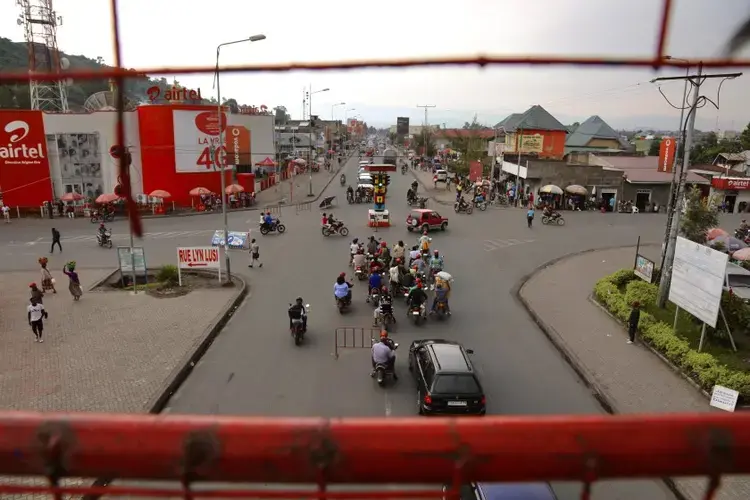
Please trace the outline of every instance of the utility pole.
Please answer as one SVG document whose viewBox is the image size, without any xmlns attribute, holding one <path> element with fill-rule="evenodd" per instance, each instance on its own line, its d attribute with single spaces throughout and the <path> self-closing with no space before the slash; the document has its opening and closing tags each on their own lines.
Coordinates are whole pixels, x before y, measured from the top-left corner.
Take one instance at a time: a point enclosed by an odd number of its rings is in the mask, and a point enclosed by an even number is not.
<svg viewBox="0 0 750 500">
<path fill-rule="evenodd" d="M 428 109 L 437 107 L 435 105 L 417 105 L 416 107 L 424 109 L 424 116 L 423 135 L 425 139 L 424 143 L 424 147 L 423 156 L 427 156 L 427 145 L 428 129 L 427 131 L 428 123 Z"/>
<path fill-rule="evenodd" d="M 690 107 L 688 112 L 682 163 L 679 179 L 675 192 L 675 199 L 672 210 L 672 222 L 666 247 L 666 252 L 662 268 L 657 305 L 663 309 L 668 298 L 676 245 L 676 240 L 678 235 L 683 202 L 685 182 L 689 167 L 697 111 L 700 100 L 700 87 L 708 79 L 731 79 L 742 75 L 743 73 L 702 75 L 702 64 L 698 63 L 697 75 L 687 75 L 683 77 L 672 77 L 658 78 L 651 81 L 686 80 L 694 87 Z"/>
</svg>

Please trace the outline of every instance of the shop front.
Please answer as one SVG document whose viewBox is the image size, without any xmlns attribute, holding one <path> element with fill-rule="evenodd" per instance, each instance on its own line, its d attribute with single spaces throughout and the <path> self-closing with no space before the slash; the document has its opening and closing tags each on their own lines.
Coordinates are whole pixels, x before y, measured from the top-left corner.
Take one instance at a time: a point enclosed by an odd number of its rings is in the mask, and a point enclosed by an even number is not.
<svg viewBox="0 0 750 500">
<path fill-rule="evenodd" d="M 750 212 L 750 178 L 740 177 L 714 177 L 711 181 L 711 199 L 719 206 L 724 206 L 727 212 L 732 213 L 743 213 Z"/>
</svg>

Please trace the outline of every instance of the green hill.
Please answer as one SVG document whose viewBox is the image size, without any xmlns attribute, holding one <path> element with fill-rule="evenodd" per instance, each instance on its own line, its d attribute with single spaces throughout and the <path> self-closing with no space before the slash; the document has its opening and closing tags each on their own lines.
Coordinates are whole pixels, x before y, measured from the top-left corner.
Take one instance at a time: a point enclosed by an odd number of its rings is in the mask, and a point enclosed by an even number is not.
<svg viewBox="0 0 750 500">
<path fill-rule="evenodd" d="M 23 72 L 27 71 L 29 58 L 27 44 L 22 42 L 14 42 L 8 39 L 0 37 L 0 71 L 6 72 L 11 71 Z M 75 112 L 83 111 L 83 104 L 89 96 L 97 92 L 109 90 L 107 78 L 99 80 L 87 80 L 75 81 L 67 87 L 69 108 Z M 131 108 L 140 102 L 148 100 L 146 90 L 155 85 L 164 90 L 172 86 L 164 77 L 158 80 L 141 77 L 134 77 L 126 80 L 125 87 L 126 107 Z M 29 85 L 25 84 L 17 85 L 0 85 L 0 108 L 30 109 Z M 99 61 L 80 55 L 72 55 L 61 52 L 61 57 L 66 57 L 70 62 L 70 70 L 93 70 L 109 68 Z M 187 101 L 191 103 L 200 103 Z"/>
</svg>

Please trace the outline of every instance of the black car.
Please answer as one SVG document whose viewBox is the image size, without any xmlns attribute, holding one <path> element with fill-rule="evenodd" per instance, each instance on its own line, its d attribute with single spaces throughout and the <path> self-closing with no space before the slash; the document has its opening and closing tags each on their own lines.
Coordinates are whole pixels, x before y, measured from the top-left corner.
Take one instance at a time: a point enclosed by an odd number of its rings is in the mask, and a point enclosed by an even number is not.
<svg viewBox="0 0 750 500">
<path fill-rule="evenodd" d="M 473 351 L 465 349 L 460 343 L 439 339 L 414 340 L 409 349 L 409 369 L 413 375 L 417 384 L 417 404 L 419 414 L 463 414 L 484 415 L 486 411 L 486 399 L 480 382 L 469 356 Z"/>
</svg>

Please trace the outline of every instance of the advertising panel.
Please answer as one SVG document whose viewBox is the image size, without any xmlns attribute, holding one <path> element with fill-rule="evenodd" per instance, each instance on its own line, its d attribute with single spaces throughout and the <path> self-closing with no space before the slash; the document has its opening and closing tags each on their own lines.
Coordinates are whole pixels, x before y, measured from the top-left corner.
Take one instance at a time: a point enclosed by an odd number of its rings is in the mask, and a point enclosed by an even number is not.
<svg viewBox="0 0 750 500">
<path fill-rule="evenodd" d="M 211 172 L 217 169 L 219 165 L 224 163 L 227 150 L 225 146 L 219 144 L 219 124 L 218 113 L 214 110 L 199 111 L 185 110 L 173 110 L 174 145 L 175 149 L 175 172 L 182 173 Z M 222 113 L 221 125 L 223 130 L 226 131 L 227 125 L 227 113 Z"/>
<path fill-rule="evenodd" d="M 251 154 L 251 135 L 249 130 L 245 126 L 229 125 L 227 129 L 225 140 L 228 152 L 226 159 L 228 165 L 252 165 Z"/>
<path fill-rule="evenodd" d="M 409 117 L 397 117 L 397 135 L 409 135 Z"/>
<path fill-rule="evenodd" d="M 727 254 L 688 240 L 682 237 L 678 237 L 676 247 L 669 294 L 669 300 L 673 303 L 715 329 L 719 311 L 728 259 Z"/>
<path fill-rule="evenodd" d="M 27 207 L 38 206 L 53 198 L 43 114 L 41 111 L 19 110 L 0 110 L 0 191 L 5 205 Z"/>
<path fill-rule="evenodd" d="M 676 143 L 674 138 L 670 137 L 664 137 L 660 144 L 659 151 L 659 156 L 658 171 L 661 172 L 671 173 L 673 170 Z"/>
<path fill-rule="evenodd" d="M 716 189 L 723 190 L 735 190 L 742 191 L 750 189 L 750 179 L 746 178 L 724 178 L 714 177 L 711 181 L 711 186 Z"/>
<path fill-rule="evenodd" d="M 636 261 L 634 270 L 634 274 L 650 284 L 653 279 L 653 273 L 655 265 L 653 261 L 650 260 L 639 254 L 636 257 Z"/>
</svg>

